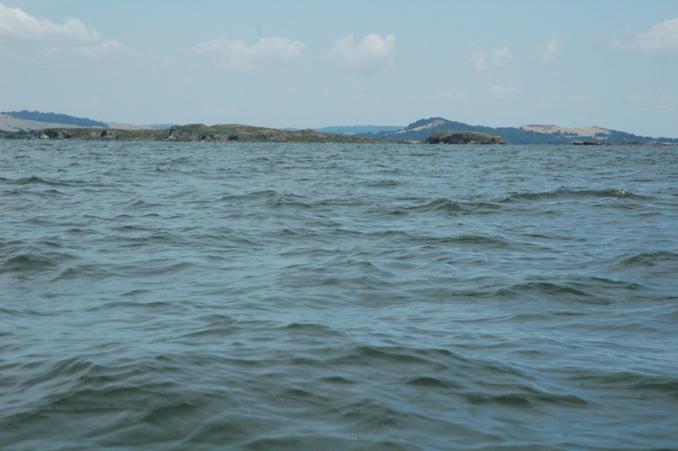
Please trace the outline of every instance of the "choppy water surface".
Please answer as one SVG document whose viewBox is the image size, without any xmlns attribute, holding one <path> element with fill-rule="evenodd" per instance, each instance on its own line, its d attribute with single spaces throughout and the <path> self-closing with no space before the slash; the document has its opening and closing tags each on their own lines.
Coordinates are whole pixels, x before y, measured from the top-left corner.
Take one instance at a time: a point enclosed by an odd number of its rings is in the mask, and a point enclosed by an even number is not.
<svg viewBox="0 0 678 451">
<path fill-rule="evenodd" d="M 250 449 L 437 449 L 474 447 L 497 448 L 672 448 L 678 445 L 678 148 L 454 147 L 387 145 L 286 145 L 34 142 L 2 141 L 0 153 L 0 449 L 212 449 L 227 446 Z"/>
</svg>

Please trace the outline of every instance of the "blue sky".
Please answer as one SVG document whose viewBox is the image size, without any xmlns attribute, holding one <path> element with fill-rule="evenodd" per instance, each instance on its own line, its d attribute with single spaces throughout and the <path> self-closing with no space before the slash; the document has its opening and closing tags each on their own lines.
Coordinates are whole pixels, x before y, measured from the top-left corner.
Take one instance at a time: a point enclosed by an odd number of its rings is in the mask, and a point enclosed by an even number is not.
<svg viewBox="0 0 678 451">
<path fill-rule="evenodd" d="M 498 126 L 542 123 L 575 126 L 595 125 L 653 135 L 678 136 L 678 2 L 674 0 L 520 1 L 320 1 L 114 0 L 0 0 L 0 110 L 29 109 L 62 112 L 110 121 L 142 123 L 241 123 L 279 127 L 310 127 L 345 124 L 406 124 L 423 117 L 442 116 L 453 120 Z"/>
</svg>

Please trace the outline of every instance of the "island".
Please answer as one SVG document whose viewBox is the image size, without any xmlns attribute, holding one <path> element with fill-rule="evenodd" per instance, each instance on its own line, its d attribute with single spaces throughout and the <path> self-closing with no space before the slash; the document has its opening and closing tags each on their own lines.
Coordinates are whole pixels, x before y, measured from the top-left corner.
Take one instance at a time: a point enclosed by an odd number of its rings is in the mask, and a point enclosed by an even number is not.
<svg viewBox="0 0 678 451">
<path fill-rule="evenodd" d="M 371 143 L 376 141 L 370 137 L 322 133 L 311 129 L 297 130 L 292 131 L 243 125 L 218 125 L 210 126 L 202 124 L 190 124 L 160 129 L 145 128 L 135 129 L 93 128 L 68 128 L 64 127 L 35 130 L 25 130 L 9 132 L 0 132 L 0 138 L 20 139 L 67 140 L 97 140 L 108 141 L 112 140 L 135 141 L 214 142 L 249 142 L 334 143 Z"/>
<path fill-rule="evenodd" d="M 492 145 L 505 144 L 505 141 L 500 137 L 481 133 L 471 132 L 436 132 L 426 139 L 426 143 L 431 144 L 471 144 Z"/>
</svg>

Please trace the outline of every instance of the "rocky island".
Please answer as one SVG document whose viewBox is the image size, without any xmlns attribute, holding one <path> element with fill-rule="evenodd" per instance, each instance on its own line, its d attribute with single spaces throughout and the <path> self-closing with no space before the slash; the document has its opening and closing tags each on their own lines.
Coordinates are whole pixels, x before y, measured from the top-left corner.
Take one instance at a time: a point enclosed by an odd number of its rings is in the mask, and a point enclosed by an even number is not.
<svg viewBox="0 0 678 451">
<path fill-rule="evenodd" d="M 431 144 L 475 144 L 490 145 L 505 144 L 505 141 L 501 137 L 481 133 L 471 132 L 436 132 L 426 139 L 426 143 Z"/>
</svg>

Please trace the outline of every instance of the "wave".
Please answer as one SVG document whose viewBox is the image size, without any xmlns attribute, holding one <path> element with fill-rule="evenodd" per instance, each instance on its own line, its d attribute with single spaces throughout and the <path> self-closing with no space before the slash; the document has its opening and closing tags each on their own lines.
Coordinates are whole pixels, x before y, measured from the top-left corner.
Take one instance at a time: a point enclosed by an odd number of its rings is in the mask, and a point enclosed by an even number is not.
<svg viewBox="0 0 678 451">
<path fill-rule="evenodd" d="M 183 311 L 188 309 L 180 303 L 168 301 L 143 301 L 119 301 L 107 302 L 97 306 L 89 308 L 85 311 L 94 312 L 119 309 L 123 311 L 142 310 L 147 310 L 152 312 L 171 311 L 175 311 L 179 310 Z M 134 295 L 128 295 L 126 293 L 122 296 L 130 297 L 134 297 Z"/>
<path fill-rule="evenodd" d="M 619 257 L 616 260 L 615 266 L 622 268 L 645 267 L 652 267 L 665 262 L 678 263 L 678 252 L 662 251 L 655 251 L 653 252 L 644 252 L 636 254 Z"/>
<path fill-rule="evenodd" d="M 21 186 L 38 184 L 36 185 L 59 186 L 77 186 L 84 185 L 88 184 L 88 182 L 77 180 L 54 180 L 45 178 L 38 176 L 32 176 L 15 179 L 13 179 L 2 177 L 0 177 L 0 183 L 3 183 L 11 185 L 19 185 Z"/>
<path fill-rule="evenodd" d="M 486 246 L 500 248 L 505 248 L 515 245 L 512 241 L 507 238 L 497 235 L 467 234 L 445 236 L 425 235 L 421 235 L 399 230 L 388 230 L 376 232 L 363 232 L 347 229 L 336 229 L 336 232 L 357 237 L 367 237 L 375 240 L 383 238 L 388 239 L 395 239 L 422 245 L 471 245 Z"/>
<path fill-rule="evenodd" d="M 289 333 L 303 335 L 315 335 L 324 337 L 339 336 L 344 335 L 340 332 L 323 324 L 315 323 L 307 323 L 293 322 L 274 329 Z"/>
<path fill-rule="evenodd" d="M 3 420 L 16 424 L 33 424 L 39 427 L 41 416 L 57 411 L 74 412 L 93 408 L 100 409 L 104 406 L 111 410 L 122 409 L 133 404 L 142 413 L 172 402 L 173 392 L 177 392 L 178 383 L 172 379 L 170 375 L 179 371 L 175 365 L 157 360 L 135 361 L 113 365 L 102 365 L 81 357 L 72 357 L 54 363 L 42 362 L 35 362 L 31 368 L 33 375 L 22 380 L 20 384 L 21 391 L 31 393 L 36 401 L 21 408 L 6 409 Z M 143 405 L 148 401 L 152 405 Z"/>
<path fill-rule="evenodd" d="M 401 185 L 402 183 L 396 180 L 390 179 L 384 179 L 380 180 L 377 180 L 365 182 L 364 185 L 368 187 L 377 188 L 386 188 L 395 187 Z"/>
<path fill-rule="evenodd" d="M 306 197 L 291 193 L 280 192 L 275 190 L 264 190 L 245 193 L 224 195 L 218 201 L 233 203 L 238 203 L 246 201 L 263 201 L 271 207 L 295 207 L 309 209 L 328 207 L 361 207 L 365 203 L 351 198 L 335 198 L 312 200 Z M 501 209 L 501 205 L 489 202 L 459 202 L 444 198 L 437 198 L 418 205 L 399 207 L 394 208 L 386 205 L 371 208 L 369 212 L 380 214 L 396 215 L 432 212 L 463 213 L 491 213 Z M 378 182 L 378 186 L 395 186 L 399 182 L 387 181 Z"/>
<path fill-rule="evenodd" d="M 118 276 L 140 278 L 165 274 L 170 274 L 183 272 L 195 267 L 195 264 L 187 261 L 181 261 L 169 259 L 157 259 L 155 260 L 149 260 L 132 264 L 127 264 L 115 267 L 109 269 L 109 272 Z"/>
<path fill-rule="evenodd" d="M 591 292 L 582 290 L 584 287 L 575 287 L 570 284 L 561 284 L 552 282 L 540 281 L 532 281 L 515 284 L 509 287 L 499 289 L 494 292 L 492 296 L 513 298 L 517 297 L 528 296 L 532 297 L 537 296 L 545 296 L 558 299 L 565 301 L 571 301 L 590 304 L 609 305 L 611 301 Z"/>
<path fill-rule="evenodd" d="M 311 358 L 287 348 L 277 357 L 268 352 L 252 353 L 246 360 L 235 357 L 249 353 L 234 341 L 228 352 L 207 350 L 204 346 L 183 354 L 138 355 L 105 363 L 92 357 L 70 357 L 54 362 L 35 362 L 2 367 L 10 372 L 31 371 L 16 384 L 23 394 L 10 394 L 3 421 L 22 433 L 8 436 L 9 442 L 27 444 L 26 432 L 40 431 L 50 421 L 57 425 L 88 425 L 87 434 L 74 435 L 69 427 L 69 438 L 92 448 L 130 443 L 130 430 L 150 447 L 171 442 L 181 448 L 225 441 L 277 448 L 300 449 L 317 442 L 319 449 L 338 447 L 348 437 L 344 431 L 364 431 L 371 434 L 385 428 L 395 441 L 400 437 L 394 431 L 402 428 L 408 436 L 404 449 L 416 448 L 418 425 L 424 428 L 422 434 L 429 434 L 428 426 L 478 436 L 483 431 L 472 416 L 448 416 L 442 406 L 457 405 L 460 409 L 498 412 L 511 418 L 555 412 L 568 415 L 598 404 L 606 393 L 654 402 L 670 402 L 678 397 L 678 385 L 674 376 L 653 376 L 632 372 L 607 373 L 594 367 L 566 367 L 555 379 L 541 376 L 550 367 L 543 364 L 537 372 L 521 371 L 520 365 L 487 358 L 472 358 L 441 348 L 365 345 L 323 347 Z M 323 438 L 286 425 L 288 421 L 307 421 L 315 417 L 318 425 L 341 429 L 342 433 Z M 112 343 L 107 353 L 117 353 L 126 343 Z M 30 394 L 32 402 L 19 405 L 13 400 Z M 218 316 L 204 316 L 208 322 L 221 320 Z M 262 428 L 266 423 L 278 425 L 274 430 Z M 440 448 L 451 438 L 442 434 Z M 398 449 L 394 441 L 384 449 Z M 220 335 L 209 343 L 223 342 Z"/>
<path fill-rule="evenodd" d="M 440 198 L 427 203 L 423 205 L 408 208 L 408 211 L 418 212 L 441 211 L 452 212 L 450 213 L 461 212 L 477 213 L 486 212 L 494 212 L 502 208 L 501 206 L 493 203 L 485 202 L 457 202 L 444 198 Z"/>
<path fill-rule="evenodd" d="M 267 200 L 275 199 L 285 194 L 284 193 L 280 193 L 274 190 L 261 190 L 257 191 L 235 194 L 228 194 L 223 196 L 218 200 L 230 202 L 232 201 L 255 200 L 260 200 L 258 199 Z"/>
<path fill-rule="evenodd" d="M 85 277 L 90 278 L 103 278 L 107 273 L 96 266 L 84 264 L 84 265 L 69 266 L 59 272 L 51 281 L 54 282 L 62 280 L 73 280 Z"/>
<path fill-rule="evenodd" d="M 373 208 L 369 211 L 372 213 L 398 216 L 425 213 L 471 214 L 495 213 L 502 208 L 502 206 L 491 202 L 461 202 L 455 201 L 445 198 L 439 198 L 417 205 L 394 208 L 390 206 L 381 206 Z"/>
<path fill-rule="evenodd" d="M 352 438 L 330 433 L 305 432 L 303 433 L 286 433 L 253 439 L 242 444 L 243 449 L 264 450 L 289 450 L 310 449 L 314 450 L 331 449 L 368 449 L 364 447 L 366 439 Z M 369 449 L 374 450 L 404 451 L 420 448 L 409 442 L 400 442 L 396 440 L 377 440 L 371 439 L 369 443 Z M 366 430 L 376 430 L 387 427 L 393 427 L 388 423 L 377 418 L 372 427 L 368 423 L 360 426 Z M 222 424 L 219 428 L 223 430 L 224 426 Z"/>
<path fill-rule="evenodd" d="M 584 398 L 574 395 L 544 392 L 525 388 L 527 387 L 521 387 L 526 393 L 513 392 L 497 394 L 490 394 L 476 393 L 464 395 L 471 404 L 495 404 L 504 405 L 509 407 L 528 408 L 537 408 L 539 404 L 556 404 L 574 407 L 584 407 L 589 404 Z"/>
<path fill-rule="evenodd" d="M 239 203 L 245 201 L 263 201 L 271 207 L 294 206 L 305 208 L 311 208 L 315 206 L 310 203 L 305 202 L 303 197 L 294 194 L 281 192 L 274 190 L 263 190 L 246 193 L 229 195 L 221 197 L 221 201 L 232 203 Z"/>
<path fill-rule="evenodd" d="M 528 299 L 543 298 L 559 301 L 598 305 L 609 305 L 625 299 L 635 299 L 639 296 L 643 296 L 648 287 L 632 281 L 614 279 L 603 277 L 571 277 L 565 279 L 539 280 L 530 280 L 513 284 L 484 293 L 489 297 L 516 299 L 524 298 Z M 541 318 L 537 312 L 535 319 L 543 319 L 555 313 L 551 312 L 544 312 L 545 316 Z"/>
<path fill-rule="evenodd" d="M 407 211 L 414 212 L 434 212 L 438 211 L 453 212 L 460 212 L 465 210 L 460 203 L 449 200 L 450 199 L 441 198 L 429 202 L 425 204 L 417 206 L 411 207 L 406 208 Z"/>
<path fill-rule="evenodd" d="M 164 205 L 156 203 L 151 203 L 147 202 L 142 199 L 135 199 L 137 200 L 130 201 L 129 206 L 130 208 L 135 209 L 143 209 L 161 207 Z"/>
<path fill-rule="evenodd" d="M 434 388 L 442 388 L 447 389 L 457 387 L 460 385 L 451 383 L 447 381 L 442 378 L 438 378 L 431 376 L 419 376 L 407 380 L 405 383 L 408 385 L 412 385 L 417 387 Z"/>
<path fill-rule="evenodd" d="M 187 243 L 188 238 L 184 234 L 176 233 L 160 230 L 149 230 L 142 235 L 125 233 L 125 231 L 118 231 L 116 235 L 111 235 L 111 241 L 115 241 L 117 246 L 124 247 L 139 247 L 155 245 L 179 245 Z"/>
<path fill-rule="evenodd" d="M 77 258 L 69 254 L 63 253 L 49 253 L 21 252 L 7 257 L 0 260 L 0 272 L 22 273 L 41 272 L 52 270 L 58 267 L 66 260 L 72 260 Z"/>
<path fill-rule="evenodd" d="M 579 384 L 584 383 L 588 386 L 610 388 L 625 389 L 631 392 L 643 392 L 646 398 L 652 395 L 658 399 L 665 399 L 666 397 L 678 399 L 678 377 L 672 374 L 668 375 L 651 374 L 645 372 L 626 370 L 615 371 L 611 370 L 597 369 L 592 367 L 588 369 L 574 372 L 570 377 L 573 381 Z"/>
<path fill-rule="evenodd" d="M 54 189 L 47 189 L 38 191 L 34 190 L 30 190 L 23 188 L 17 188 L 5 190 L 0 190 L 0 195 L 9 197 L 16 196 L 24 198 L 27 196 L 42 198 L 52 198 L 64 196 L 65 194 L 64 192 Z"/>
<path fill-rule="evenodd" d="M 49 316 L 50 313 L 43 312 L 25 307 L 20 308 L 22 309 L 0 307 L 0 315 L 5 315 L 11 318 L 23 317 L 40 316 Z M 6 333 L 2 332 L 0 336 L 5 335 L 12 335 L 12 333 Z"/>
<path fill-rule="evenodd" d="M 222 196 L 219 201 L 235 204 L 250 201 L 257 201 L 262 202 L 270 208 L 289 208 L 310 209 L 345 207 L 354 207 L 362 205 L 362 203 L 351 198 L 341 199 L 330 198 L 317 200 L 291 193 L 281 192 L 274 190 L 265 190 L 247 193 Z"/>
<path fill-rule="evenodd" d="M 510 247 L 513 243 L 507 239 L 500 236 L 481 235 L 473 234 L 464 234 L 466 235 L 461 235 L 446 237 L 429 237 L 415 238 L 415 240 L 420 240 L 428 243 L 441 244 L 455 244 L 478 245 L 503 248 L 504 247 Z"/>
<path fill-rule="evenodd" d="M 651 199 L 648 197 L 636 194 L 627 189 L 621 188 L 587 189 L 579 190 L 562 187 L 555 190 L 542 192 L 532 192 L 514 193 L 499 201 L 502 203 L 523 201 L 544 200 L 567 198 L 581 198 L 592 197 L 609 198 L 632 199 Z"/>
</svg>

